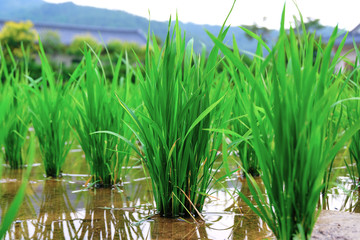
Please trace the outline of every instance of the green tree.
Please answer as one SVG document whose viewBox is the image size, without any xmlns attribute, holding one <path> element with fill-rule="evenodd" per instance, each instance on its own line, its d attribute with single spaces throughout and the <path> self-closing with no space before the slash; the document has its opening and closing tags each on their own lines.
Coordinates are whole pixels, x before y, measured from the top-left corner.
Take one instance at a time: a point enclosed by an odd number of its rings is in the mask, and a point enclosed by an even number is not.
<svg viewBox="0 0 360 240">
<path fill-rule="evenodd" d="M 21 48 L 22 43 L 25 49 L 29 49 L 31 53 L 36 52 L 38 48 L 36 43 L 38 35 L 33 27 L 33 23 L 31 21 L 21 22 L 14 22 L 10 21 L 6 22 L 3 28 L 0 33 L 0 41 L 3 46 L 8 46 L 16 58 L 23 58 L 23 52 Z M 6 49 L 5 54 L 6 56 L 10 56 L 9 55 Z"/>
<path fill-rule="evenodd" d="M 68 48 L 68 53 L 72 55 L 78 56 L 82 56 L 84 47 L 86 45 L 90 46 L 95 52 L 98 52 L 101 48 L 101 46 L 94 37 L 88 34 L 89 35 L 80 35 L 74 38 L 74 39 Z"/>
<path fill-rule="evenodd" d="M 40 36 L 41 41 L 46 52 L 46 53 L 50 54 L 54 54 L 59 53 L 63 51 L 65 47 L 63 43 L 61 42 L 60 35 L 55 31 L 48 30 L 48 31 L 42 33 Z"/>
<path fill-rule="evenodd" d="M 107 43 L 107 47 L 109 54 L 115 58 L 115 62 L 117 58 L 117 55 L 124 51 L 126 51 L 128 55 L 129 63 L 133 63 L 137 61 L 137 57 L 141 62 L 144 62 L 145 58 L 145 51 L 146 51 L 145 47 L 142 47 L 135 43 L 124 42 L 117 40 L 112 40 Z"/>
<path fill-rule="evenodd" d="M 265 27 L 260 27 L 255 23 L 252 25 L 243 25 L 243 27 L 251 31 L 260 36 L 263 36 L 264 39 L 266 39 L 271 31 Z M 245 33 L 246 35 L 245 36 L 250 40 L 254 39 L 253 38 L 253 37 L 246 33 Z"/>
<path fill-rule="evenodd" d="M 303 23 L 305 27 L 306 30 L 311 32 L 323 29 L 325 27 L 320 23 L 320 19 L 317 19 L 307 18 L 307 21 Z M 296 19 L 295 18 L 295 23 L 296 29 L 302 30 L 301 21 L 297 19 Z"/>
</svg>

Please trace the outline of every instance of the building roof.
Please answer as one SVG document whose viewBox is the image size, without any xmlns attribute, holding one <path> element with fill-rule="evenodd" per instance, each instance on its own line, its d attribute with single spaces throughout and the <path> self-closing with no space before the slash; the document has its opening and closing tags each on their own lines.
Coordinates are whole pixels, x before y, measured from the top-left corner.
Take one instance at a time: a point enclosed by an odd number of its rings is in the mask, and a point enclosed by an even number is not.
<svg viewBox="0 0 360 240">
<path fill-rule="evenodd" d="M 345 45 L 353 45 L 353 43 L 354 41 L 359 44 L 360 42 L 360 24 L 354 28 L 354 29 L 349 32 L 348 31 L 348 35 L 345 41 Z M 344 37 L 346 33 L 342 33 L 337 39 L 336 38 L 335 45 L 340 45 L 340 44 Z"/>
<path fill-rule="evenodd" d="M 147 40 L 145 34 L 139 29 L 123 29 L 100 27 L 87 26 L 71 25 L 60 24 L 42 23 L 34 23 L 34 28 L 40 35 L 48 31 L 54 31 L 58 33 L 60 37 L 62 43 L 68 45 L 72 42 L 75 37 L 81 35 L 90 35 L 94 37 L 98 42 L 103 42 L 107 43 L 112 40 L 119 40 L 119 41 L 135 43 L 141 46 L 146 45 Z M 8 21 L 13 21 L 11 20 L 0 20 L 0 29 Z"/>
</svg>

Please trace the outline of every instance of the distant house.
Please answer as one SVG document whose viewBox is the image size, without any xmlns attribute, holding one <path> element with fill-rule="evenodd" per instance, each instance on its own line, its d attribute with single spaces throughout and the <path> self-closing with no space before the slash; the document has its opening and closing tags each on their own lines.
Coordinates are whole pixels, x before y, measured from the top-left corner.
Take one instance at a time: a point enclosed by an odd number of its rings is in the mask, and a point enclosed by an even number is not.
<svg viewBox="0 0 360 240">
<path fill-rule="evenodd" d="M 146 45 L 146 36 L 141 30 L 137 29 L 123 29 L 109 28 L 99 27 L 85 26 L 65 25 L 61 24 L 39 23 L 34 23 L 34 28 L 40 35 L 48 31 L 54 31 L 58 33 L 63 44 L 68 45 L 72 42 L 75 37 L 79 35 L 90 35 L 94 37 L 98 42 L 103 43 L 101 42 L 107 43 L 112 40 L 118 40 L 124 42 L 136 43 L 141 46 Z M 0 20 L 0 28 L 2 28 L 5 23 L 10 20 Z"/>
<path fill-rule="evenodd" d="M 360 43 L 360 23 L 359 25 L 355 27 L 352 31 L 349 32 L 342 50 L 341 52 L 341 56 L 347 55 L 346 56 L 347 60 L 350 62 L 355 63 L 356 58 L 356 54 L 354 50 L 354 41 L 358 46 Z M 337 51 L 339 46 L 345 35 L 345 33 L 344 33 L 337 38 L 334 45 L 333 52 L 334 53 Z M 345 62 L 347 61 L 342 60 L 336 67 L 337 71 L 341 69 L 350 68 L 350 66 Z"/>
</svg>

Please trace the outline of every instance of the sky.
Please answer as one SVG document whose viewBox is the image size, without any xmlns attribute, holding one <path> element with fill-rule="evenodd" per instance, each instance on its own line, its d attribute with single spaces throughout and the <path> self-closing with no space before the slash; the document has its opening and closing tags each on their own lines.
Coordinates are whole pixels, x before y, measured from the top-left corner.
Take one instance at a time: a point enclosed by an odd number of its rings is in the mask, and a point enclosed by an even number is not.
<svg viewBox="0 0 360 240">
<path fill-rule="evenodd" d="M 177 11 L 179 21 L 199 24 L 222 25 L 233 3 L 233 0 L 141 0 L 72 0 L 76 5 L 91 6 L 116 10 L 122 10 L 149 19 L 149 10 L 151 20 L 168 21 L 170 14 L 174 20 Z M 286 23 L 290 24 L 293 20 L 294 15 L 299 18 L 298 11 L 293 0 L 237 0 L 233 11 L 227 23 L 232 26 L 249 25 L 255 24 L 272 29 L 279 29 L 281 14 L 285 1 L 286 3 Z M 308 18 L 315 19 L 320 19 L 320 23 L 324 25 L 333 26 L 338 25 L 341 29 L 351 30 L 360 24 L 360 16 L 359 12 L 360 6 L 360 0 L 297 0 L 296 2 L 305 20 Z M 44 0 L 47 2 L 56 3 L 67 2 L 66 0 Z"/>
</svg>

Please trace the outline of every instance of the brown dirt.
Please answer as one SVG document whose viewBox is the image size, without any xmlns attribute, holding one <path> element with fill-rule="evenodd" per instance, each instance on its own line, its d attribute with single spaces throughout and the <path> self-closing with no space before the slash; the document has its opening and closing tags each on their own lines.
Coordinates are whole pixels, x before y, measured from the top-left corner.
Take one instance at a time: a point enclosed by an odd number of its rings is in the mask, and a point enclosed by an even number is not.
<svg viewBox="0 0 360 240">
<path fill-rule="evenodd" d="M 338 240 L 360 240 L 360 213 L 354 213 L 342 212 L 325 210 L 321 212 L 321 213 L 313 231 L 312 239 L 331 240 L 335 239 Z"/>
</svg>

